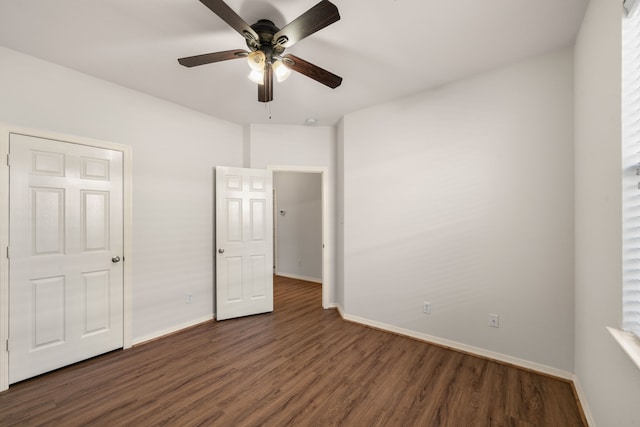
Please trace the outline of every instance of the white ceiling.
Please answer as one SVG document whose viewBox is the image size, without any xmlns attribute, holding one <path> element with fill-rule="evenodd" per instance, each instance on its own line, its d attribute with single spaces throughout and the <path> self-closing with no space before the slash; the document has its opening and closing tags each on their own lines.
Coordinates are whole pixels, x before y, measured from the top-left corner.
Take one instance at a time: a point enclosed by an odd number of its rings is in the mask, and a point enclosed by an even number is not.
<svg viewBox="0 0 640 427">
<path fill-rule="evenodd" d="M 245 47 L 244 39 L 197 0 L 0 0 L 0 45 L 221 118 L 240 124 L 258 123 L 303 124 L 307 118 L 316 118 L 319 125 L 332 125 L 349 112 L 433 87 L 525 58 L 573 44 L 588 0 L 333 0 L 340 12 L 341 20 L 301 41 L 286 51 L 343 77 L 343 84 L 334 91 L 296 72 L 284 83 L 274 83 L 274 101 L 268 104 L 257 102 L 257 86 L 247 79 L 249 69 L 242 59 L 189 68 L 181 67 L 176 58 Z M 228 5 L 250 24 L 262 18 L 270 19 L 281 28 L 320 0 L 227 0 Z"/>
</svg>

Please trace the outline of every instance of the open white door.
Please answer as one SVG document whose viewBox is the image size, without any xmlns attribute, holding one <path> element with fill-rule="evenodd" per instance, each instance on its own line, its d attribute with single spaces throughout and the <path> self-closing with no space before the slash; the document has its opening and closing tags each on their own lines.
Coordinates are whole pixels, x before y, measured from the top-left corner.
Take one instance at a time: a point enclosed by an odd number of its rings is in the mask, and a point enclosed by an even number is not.
<svg viewBox="0 0 640 427">
<path fill-rule="evenodd" d="M 216 319 L 221 320 L 273 311 L 273 277 L 272 273 L 273 245 L 272 175 L 270 171 L 264 170 L 224 167 L 216 167 Z"/>
<path fill-rule="evenodd" d="M 9 382 L 13 383 L 123 346 L 123 244 L 123 152 L 30 136 L 10 134 L 10 185 L 9 336 Z"/>
</svg>

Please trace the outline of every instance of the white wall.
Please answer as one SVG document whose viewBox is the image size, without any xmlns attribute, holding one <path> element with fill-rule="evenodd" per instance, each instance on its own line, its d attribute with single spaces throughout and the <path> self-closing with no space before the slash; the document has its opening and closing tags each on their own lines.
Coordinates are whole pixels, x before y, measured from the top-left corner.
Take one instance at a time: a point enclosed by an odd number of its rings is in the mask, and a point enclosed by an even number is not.
<svg viewBox="0 0 640 427">
<path fill-rule="evenodd" d="M 223 121 L 4 48 L 0 49 L 0 121 L 8 124 L 111 141 L 132 146 L 133 156 L 133 334 L 134 342 L 213 316 L 213 170 L 216 165 L 241 166 L 243 137 L 240 126 Z M 193 292 L 193 304 L 185 304 L 186 292 Z"/>
<path fill-rule="evenodd" d="M 328 188 L 331 193 L 328 199 L 328 225 L 329 239 L 325 243 L 326 251 L 334 254 L 333 258 L 328 259 L 328 268 L 330 272 L 328 295 L 330 304 L 335 302 L 336 295 L 335 290 L 335 255 L 334 244 L 336 232 L 335 182 L 336 172 L 336 131 L 334 127 L 324 126 L 256 125 L 250 125 L 250 168 L 264 168 L 270 165 L 285 166 L 321 167 L 328 168 Z"/>
<path fill-rule="evenodd" d="M 276 201 L 277 211 L 275 215 L 277 227 L 277 274 L 319 282 L 322 282 L 322 189 L 321 174 L 313 173 L 277 172 L 273 176 L 273 184 L 276 191 Z"/>
<path fill-rule="evenodd" d="M 576 278 L 575 303 L 575 371 L 587 399 L 587 404 L 598 426 L 627 426 L 640 424 L 640 416 L 637 408 L 640 395 L 640 372 L 604 328 L 608 326 L 620 327 L 622 312 L 622 305 L 621 170 L 621 32 L 622 3 L 605 0 L 590 0 L 588 8 L 575 47 L 575 185 L 576 250 L 575 274 Z"/>
<path fill-rule="evenodd" d="M 573 371 L 573 86 L 572 49 L 565 49 L 437 89 L 347 115 L 344 119 L 344 310 L 350 315 L 484 349 L 568 372 Z M 488 313 L 500 314 L 500 329 L 488 328 Z M 422 312 L 423 301 L 431 301 L 433 312 L 429 317 Z"/>
</svg>

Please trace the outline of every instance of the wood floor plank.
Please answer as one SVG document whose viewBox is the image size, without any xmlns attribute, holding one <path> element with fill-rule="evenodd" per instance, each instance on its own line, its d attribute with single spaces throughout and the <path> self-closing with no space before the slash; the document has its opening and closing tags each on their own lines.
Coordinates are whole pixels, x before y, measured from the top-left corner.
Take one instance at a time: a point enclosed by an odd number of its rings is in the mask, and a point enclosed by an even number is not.
<svg viewBox="0 0 640 427">
<path fill-rule="evenodd" d="M 0 394 L 0 426 L 160 426 L 328 426 L 585 426 L 570 383 L 342 320 L 336 310 L 321 309 L 321 286 L 311 283 L 276 276 L 274 288 L 274 313 L 217 322 L 211 321 L 126 351 L 117 351 L 12 385 L 8 391 Z"/>
</svg>

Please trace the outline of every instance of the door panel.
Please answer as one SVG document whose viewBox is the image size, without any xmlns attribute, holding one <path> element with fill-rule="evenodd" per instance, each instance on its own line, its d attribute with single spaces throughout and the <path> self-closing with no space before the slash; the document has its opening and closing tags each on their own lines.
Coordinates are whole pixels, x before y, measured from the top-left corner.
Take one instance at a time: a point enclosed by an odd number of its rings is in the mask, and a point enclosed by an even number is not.
<svg viewBox="0 0 640 427">
<path fill-rule="evenodd" d="M 216 241 L 217 247 L 216 258 L 216 318 L 220 320 L 273 311 L 272 242 L 272 188 L 270 172 L 264 170 L 218 167 L 216 171 Z"/>
<path fill-rule="evenodd" d="M 33 304 L 28 306 L 30 308 L 29 317 L 34 327 L 33 344 L 32 342 L 33 350 L 47 346 L 64 342 L 65 338 L 64 328 L 65 288 L 65 278 L 61 276 L 48 278 L 31 280 L 31 284 L 33 299 Z"/>
<path fill-rule="evenodd" d="M 109 288 L 111 280 L 110 273 L 107 269 L 106 271 L 88 272 L 82 274 L 83 291 L 83 315 L 84 325 L 83 336 L 108 330 L 109 326 L 109 311 L 110 301 Z"/>
<path fill-rule="evenodd" d="M 252 289 L 251 298 L 255 299 L 264 298 L 266 297 L 268 284 L 267 281 L 267 273 L 264 268 L 264 266 L 267 262 L 264 256 L 259 255 L 251 256 L 252 268 Z"/>
<path fill-rule="evenodd" d="M 266 200 L 251 200 L 251 229 L 252 233 L 251 237 L 253 242 L 264 242 L 266 238 L 266 210 L 265 208 Z"/>
<path fill-rule="evenodd" d="M 112 261 L 113 256 L 123 256 L 123 207 L 122 152 L 16 134 L 10 134 L 9 146 L 11 159 L 10 186 L 9 334 L 10 338 L 9 367 L 9 382 L 13 383 L 123 346 L 123 265 Z"/>
<path fill-rule="evenodd" d="M 227 208 L 227 242 L 242 243 L 242 199 L 229 199 L 225 201 Z"/>
<path fill-rule="evenodd" d="M 44 255 L 59 254 L 63 253 L 64 247 L 64 204 L 65 194 L 64 189 L 48 188 L 31 188 L 31 207 L 29 215 L 31 219 L 31 226 L 33 239 L 32 246 L 32 255 Z"/>
<path fill-rule="evenodd" d="M 109 246 L 109 192 L 81 191 L 82 203 L 81 217 L 82 225 L 82 239 L 84 251 L 103 250 L 107 250 Z"/>
</svg>

